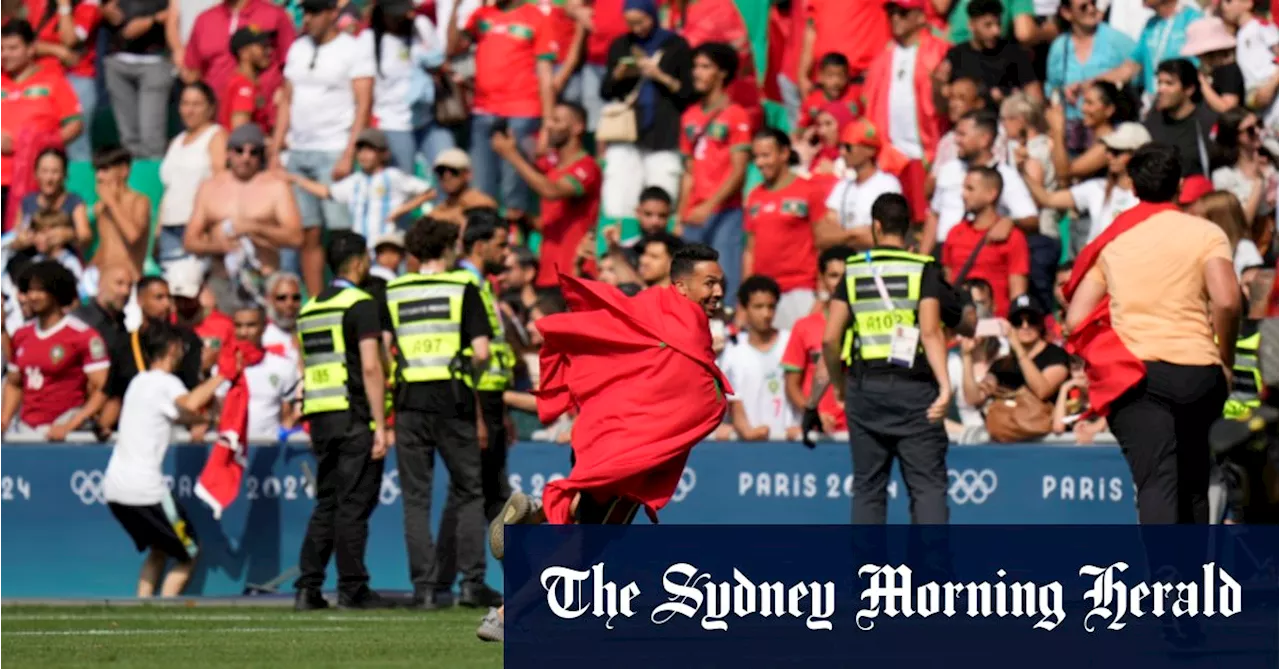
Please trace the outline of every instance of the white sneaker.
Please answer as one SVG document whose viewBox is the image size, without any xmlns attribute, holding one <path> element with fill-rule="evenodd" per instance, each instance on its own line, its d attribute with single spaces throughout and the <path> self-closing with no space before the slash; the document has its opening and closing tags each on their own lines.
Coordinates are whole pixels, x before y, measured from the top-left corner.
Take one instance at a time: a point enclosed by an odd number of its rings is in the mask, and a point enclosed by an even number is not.
<svg viewBox="0 0 1280 669">
<path fill-rule="evenodd" d="M 477 637 L 483 641 L 490 642 L 504 642 L 504 622 L 499 615 L 497 608 L 490 608 L 488 613 L 483 619 L 477 630 Z"/>
<path fill-rule="evenodd" d="M 505 554 L 504 531 L 506 525 L 524 524 L 534 515 L 540 506 L 540 502 L 531 498 L 523 493 L 513 492 L 505 503 L 500 512 L 489 525 L 489 542 L 491 551 L 495 558 L 501 560 Z"/>
</svg>

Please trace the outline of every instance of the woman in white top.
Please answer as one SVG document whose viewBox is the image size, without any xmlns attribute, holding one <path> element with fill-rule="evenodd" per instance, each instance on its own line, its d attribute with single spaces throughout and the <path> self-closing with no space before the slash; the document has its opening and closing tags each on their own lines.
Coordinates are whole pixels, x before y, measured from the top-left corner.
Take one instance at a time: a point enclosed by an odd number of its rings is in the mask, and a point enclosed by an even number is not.
<svg viewBox="0 0 1280 669">
<path fill-rule="evenodd" d="M 226 167 L 226 131 L 214 122 L 217 107 L 215 97 L 209 86 L 201 81 L 184 85 L 179 102 L 179 115 L 186 129 L 172 140 L 160 167 L 160 177 L 165 189 L 160 203 L 156 245 L 157 260 L 163 265 L 187 256 L 183 242 L 185 228 L 191 217 L 196 195 L 202 182 Z"/>
<path fill-rule="evenodd" d="M 361 34 L 360 38 L 373 55 L 376 73 L 372 114 L 377 122 L 377 127 L 386 133 L 393 166 L 410 175 L 414 174 L 416 156 L 421 153 L 427 165 L 431 165 L 438 153 L 455 146 L 452 131 L 434 122 L 432 105 L 436 93 L 431 71 L 437 71 L 444 62 L 444 49 L 433 23 L 427 17 L 415 14 L 414 4 L 409 0 L 391 0 L 375 4 L 370 16 L 370 29 Z"/>
<path fill-rule="evenodd" d="M 1238 282 L 1243 289 L 1251 283 L 1257 272 L 1265 263 L 1256 245 L 1249 236 L 1250 227 L 1237 196 L 1229 192 L 1220 190 L 1206 194 L 1195 201 L 1188 212 L 1216 223 L 1226 235 L 1233 254 L 1233 264 Z"/>
<path fill-rule="evenodd" d="M 1262 124 L 1254 113 L 1242 107 L 1236 107 L 1222 114 L 1217 124 L 1214 148 L 1219 166 L 1212 173 L 1212 181 L 1215 189 L 1230 192 L 1239 199 L 1246 223 L 1254 221 L 1260 213 L 1273 209 L 1275 189 L 1267 186 L 1276 172 L 1269 158 L 1261 152 Z"/>
</svg>

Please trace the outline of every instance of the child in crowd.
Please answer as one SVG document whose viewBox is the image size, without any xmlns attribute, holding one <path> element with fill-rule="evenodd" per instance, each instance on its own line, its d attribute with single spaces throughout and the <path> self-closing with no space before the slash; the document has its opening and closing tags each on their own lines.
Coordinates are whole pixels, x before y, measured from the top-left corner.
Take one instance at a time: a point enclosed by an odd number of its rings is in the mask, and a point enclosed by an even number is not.
<svg viewBox="0 0 1280 669">
<path fill-rule="evenodd" d="M 390 282 L 399 276 L 402 264 L 405 260 L 404 235 L 402 231 L 397 230 L 383 235 L 374 241 L 373 252 L 374 252 L 373 265 L 370 270 L 370 274 Z"/>
<path fill-rule="evenodd" d="M 1085 419 L 1084 415 L 1089 409 L 1088 380 L 1085 372 L 1083 359 L 1073 355 L 1070 360 L 1070 376 L 1060 389 L 1054 408 L 1052 428 L 1054 434 L 1064 434 L 1069 430 L 1075 433 L 1077 444 L 1084 445 L 1092 444 L 1095 436 L 1108 428 L 1104 418 Z"/>
<path fill-rule="evenodd" d="M 773 324 L 781 289 L 773 279 L 759 275 L 750 277 L 742 283 L 738 293 L 738 301 L 745 315 L 745 333 L 738 335 L 735 342 L 729 344 L 719 358 L 719 363 L 735 393 L 729 398 L 731 422 L 738 438 L 745 441 L 796 440 L 800 437 L 798 420 L 786 393 L 781 361 L 790 337 L 789 331 L 776 329 Z"/>
<path fill-rule="evenodd" d="M 52 259 L 70 270 L 79 283 L 83 284 L 84 265 L 66 241 L 74 238 L 74 225 L 70 214 L 62 210 L 46 209 L 35 212 L 31 219 L 31 224 L 34 235 L 34 247 L 37 253 L 31 260 L 35 261 Z M 85 297 L 85 291 L 81 285 L 81 296 Z"/>
<path fill-rule="evenodd" d="M 435 198 L 435 190 L 428 182 L 390 166 L 389 144 L 384 131 L 367 127 L 358 134 L 356 144 L 356 160 L 361 170 L 329 186 L 311 180 L 293 173 L 285 175 L 295 185 L 318 198 L 330 199 L 348 206 L 354 232 L 363 235 L 371 244 L 398 227 L 404 228 L 412 224 L 408 216 Z"/>
<path fill-rule="evenodd" d="M 237 68 L 228 79 L 220 100 L 219 122 L 228 132 L 246 123 L 257 123 L 267 136 L 271 136 L 274 118 L 271 102 L 262 93 L 259 78 L 272 64 L 272 51 L 275 38 L 275 32 L 262 31 L 253 26 L 246 26 L 238 29 L 230 38 L 230 49 L 237 62 Z"/>
<path fill-rule="evenodd" d="M 798 123 L 798 130 L 803 131 L 815 123 L 820 112 L 832 102 L 841 102 L 847 104 L 854 118 L 861 116 L 860 105 L 861 85 L 851 83 L 849 62 L 843 54 L 836 52 L 829 52 L 822 57 L 818 74 L 818 86 L 803 100 Z"/>
</svg>

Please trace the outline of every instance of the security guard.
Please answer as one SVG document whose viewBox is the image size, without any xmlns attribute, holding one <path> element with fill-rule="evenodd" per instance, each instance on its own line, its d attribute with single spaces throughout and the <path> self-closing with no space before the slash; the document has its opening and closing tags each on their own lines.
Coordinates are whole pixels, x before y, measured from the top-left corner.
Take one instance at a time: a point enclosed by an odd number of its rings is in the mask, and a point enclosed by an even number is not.
<svg viewBox="0 0 1280 669">
<path fill-rule="evenodd" d="M 1254 331 L 1252 335 L 1240 337 L 1236 344 L 1236 352 L 1233 370 L 1233 383 L 1230 395 L 1224 406 L 1224 417 L 1232 419 L 1239 418 L 1261 406 L 1260 389 L 1264 387 L 1260 368 L 1258 362 L 1258 352 L 1261 339 L 1260 333 L 1253 324 Z"/>
<path fill-rule="evenodd" d="M 943 524 L 948 521 L 946 451 L 949 443 L 942 423 L 951 399 L 946 363 L 946 344 L 943 314 L 952 314 L 952 325 L 958 324 L 963 309 L 956 292 L 946 285 L 934 258 L 905 251 L 911 221 L 907 201 L 899 194 L 884 194 L 872 206 L 874 248 L 849 257 L 844 280 L 831 299 L 824 339 L 824 358 L 838 398 L 845 401 L 853 459 L 854 480 L 853 523 L 878 524 L 886 523 L 886 493 L 893 459 L 898 458 L 911 499 L 912 521 L 924 524 Z M 851 329 L 850 345 L 845 346 L 845 332 Z M 852 371 L 845 385 L 845 365 Z"/>
<path fill-rule="evenodd" d="M 510 387 L 515 363 L 514 351 L 504 338 L 503 318 L 487 277 L 503 273 L 508 247 L 508 231 L 495 208 L 472 208 L 466 212 L 466 226 L 462 242 L 463 255 L 457 266 L 471 275 L 479 290 L 494 338 L 490 342 L 489 363 L 480 376 L 475 390 L 487 435 L 481 435 L 481 479 L 485 519 L 490 522 L 499 514 L 511 491 L 507 478 L 507 408 L 502 395 Z M 457 508 L 450 503 L 444 510 L 436 553 L 438 582 L 451 583 L 457 571 Z"/>
<path fill-rule="evenodd" d="M 344 231 L 332 235 L 327 253 L 328 266 L 336 277 L 331 285 L 310 300 L 300 312 L 297 323 L 304 364 L 303 413 L 310 422 L 313 449 L 318 460 L 315 505 L 301 549 L 295 609 L 308 610 L 328 607 L 320 592 L 330 554 L 336 554 L 340 607 L 379 608 L 387 604 L 368 587 L 369 576 L 364 562 L 368 533 L 368 520 L 378 501 L 384 465 L 383 459 L 390 444 L 384 412 L 385 373 L 383 364 L 382 331 L 376 302 L 358 286 L 368 275 L 370 261 L 364 236 Z"/>
<path fill-rule="evenodd" d="M 448 507 L 454 515 L 457 569 L 463 573 L 459 604 L 486 608 L 501 604 L 501 595 L 485 585 L 485 520 L 475 387 L 488 366 L 493 332 L 475 276 L 466 270 L 453 270 L 459 233 L 457 224 L 422 218 L 406 235 L 406 251 L 419 261 L 419 270 L 388 283 L 387 300 L 396 340 L 396 442 L 410 575 L 414 588 L 413 607 L 430 609 L 453 604 L 453 569 L 439 569 L 430 532 L 433 464 L 437 449 L 449 471 Z"/>
</svg>

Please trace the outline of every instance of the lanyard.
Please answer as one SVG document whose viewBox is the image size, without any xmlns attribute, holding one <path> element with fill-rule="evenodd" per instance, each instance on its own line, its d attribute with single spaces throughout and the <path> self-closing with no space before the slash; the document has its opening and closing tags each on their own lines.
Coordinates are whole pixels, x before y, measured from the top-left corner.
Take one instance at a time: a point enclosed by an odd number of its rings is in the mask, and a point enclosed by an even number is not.
<svg viewBox="0 0 1280 669">
<path fill-rule="evenodd" d="M 882 277 L 882 268 L 878 266 L 873 266 L 873 280 L 883 304 L 886 310 L 891 311 L 895 309 L 894 305 L 890 297 L 885 283 Z M 864 254 L 867 264 L 871 263 L 871 252 L 867 250 Z"/>
<path fill-rule="evenodd" d="M 1174 26 L 1174 22 L 1178 14 L 1177 13 L 1169 17 L 1166 21 L 1165 29 L 1161 35 L 1153 55 L 1152 63 L 1159 64 L 1164 60 L 1163 56 L 1166 49 L 1168 40 Z"/>
</svg>

